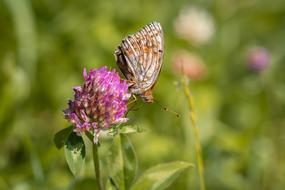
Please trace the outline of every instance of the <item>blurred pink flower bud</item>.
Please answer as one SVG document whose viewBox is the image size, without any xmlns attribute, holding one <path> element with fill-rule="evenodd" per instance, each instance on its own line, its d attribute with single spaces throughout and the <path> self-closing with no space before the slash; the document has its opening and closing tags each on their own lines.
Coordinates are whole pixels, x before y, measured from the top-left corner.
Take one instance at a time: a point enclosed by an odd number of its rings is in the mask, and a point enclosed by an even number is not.
<svg viewBox="0 0 285 190">
<path fill-rule="evenodd" d="M 254 47 L 256 48 L 252 48 L 248 51 L 247 58 L 247 63 L 250 69 L 254 71 L 259 72 L 265 69 L 269 63 L 270 59 L 270 53 L 265 48 L 261 47 Z"/>
<path fill-rule="evenodd" d="M 206 74 L 206 68 L 204 64 L 202 59 L 197 55 L 191 54 L 184 50 L 177 51 L 174 55 L 172 59 L 173 65 L 174 70 L 178 73 L 184 75 L 186 75 L 189 79 L 194 80 L 200 80 L 204 78 Z"/>
</svg>

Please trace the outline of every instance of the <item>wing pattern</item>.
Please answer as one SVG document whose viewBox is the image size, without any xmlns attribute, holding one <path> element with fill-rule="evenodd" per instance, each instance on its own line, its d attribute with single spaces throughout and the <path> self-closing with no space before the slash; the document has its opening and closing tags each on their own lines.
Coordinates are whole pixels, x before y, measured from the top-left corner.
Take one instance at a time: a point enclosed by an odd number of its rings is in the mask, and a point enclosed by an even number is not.
<svg viewBox="0 0 285 190">
<path fill-rule="evenodd" d="M 164 49 L 164 43 L 163 32 L 161 26 L 158 22 L 152 22 L 134 34 L 130 35 L 123 39 L 121 43 L 118 47 L 115 53 L 117 64 L 124 75 L 130 84 L 130 91 L 134 94 L 139 95 L 147 102 L 152 102 L 153 100 L 151 90 L 154 86 L 156 82 L 162 66 L 163 57 Z"/>
</svg>

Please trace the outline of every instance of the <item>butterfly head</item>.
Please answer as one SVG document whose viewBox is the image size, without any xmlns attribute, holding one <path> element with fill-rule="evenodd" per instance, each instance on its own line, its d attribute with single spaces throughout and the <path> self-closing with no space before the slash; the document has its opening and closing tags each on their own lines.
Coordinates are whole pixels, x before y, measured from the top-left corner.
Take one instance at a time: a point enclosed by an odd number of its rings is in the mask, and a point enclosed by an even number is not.
<svg viewBox="0 0 285 190">
<path fill-rule="evenodd" d="M 154 102 L 154 98 L 153 98 L 151 90 L 148 90 L 146 91 L 142 94 L 140 95 L 143 101 L 147 103 L 153 103 Z"/>
</svg>

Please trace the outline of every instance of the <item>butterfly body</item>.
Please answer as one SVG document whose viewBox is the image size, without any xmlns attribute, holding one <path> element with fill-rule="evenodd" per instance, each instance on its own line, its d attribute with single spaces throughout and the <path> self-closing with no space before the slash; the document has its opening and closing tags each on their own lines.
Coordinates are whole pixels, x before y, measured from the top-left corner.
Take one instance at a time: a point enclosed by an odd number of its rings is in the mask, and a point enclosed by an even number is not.
<svg viewBox="0 0 285 190">
<path fill-rule="evenodd" d="M 158 22 L 152 22 L 134 34 L 130 35 L 123 39 L 121 43 L 115 52 L 116 62 L 121 71 L 126 78 L 129 82 L 129 88 L 131 93 L 139 96 L 146 102 L 151 104 L 154 100 L 152 94 L 152 90 L 156 82 L 160 72 L 162 65 L 164 49 L 164 41 L 163 32 L 161 26 Z"/>
</svg>

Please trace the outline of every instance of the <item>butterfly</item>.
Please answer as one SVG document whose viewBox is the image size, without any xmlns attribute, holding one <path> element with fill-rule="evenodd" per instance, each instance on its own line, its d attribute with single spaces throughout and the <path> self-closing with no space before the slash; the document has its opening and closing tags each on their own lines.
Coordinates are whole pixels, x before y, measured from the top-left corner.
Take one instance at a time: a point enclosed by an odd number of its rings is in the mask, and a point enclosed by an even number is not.
<svg viewBox="0 0 285 190">
<path fill-rule="evenodd" d="M 140 96 L 144 102 L 149 103 L 155 102 L 152 94 L 152 90 L 154 87 L 161 70 L 164 52 L 164 42 L 163 31 L 160 23 L 156 22 L 152 22 L 145 26 L 137 32 L 124 38 L 114 53 L 116 60 L 117 65 L 129 83 L 129 89 L 132 94 Z"/>
</svg>

